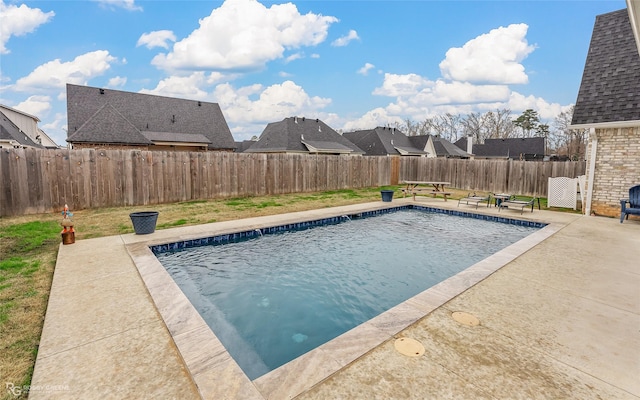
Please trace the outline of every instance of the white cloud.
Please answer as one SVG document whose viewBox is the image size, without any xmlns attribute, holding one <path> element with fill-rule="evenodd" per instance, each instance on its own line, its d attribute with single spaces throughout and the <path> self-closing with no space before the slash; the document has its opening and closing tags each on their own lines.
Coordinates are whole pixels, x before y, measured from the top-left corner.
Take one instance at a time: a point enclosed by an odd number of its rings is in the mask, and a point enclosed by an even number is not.
<svg viewBox="0 0 640 400">
<path fill-rule="evenodd" d="M 316 53 L 312 53 L 310 57 L 314 59 L 319 59 L 320 57 L 320 55 Z"/>
<path fill-rule="evenodd" d="M 458 81 L 482 83 L 517 84 L 523 84 L 528 83 L 528 77 L 525 72 L 525 67 L 519 63 L 534 50 L 535 46 L 529 45 L 525 37 L 528 29 L 527 24 L 513 24 L 506 27 L 502 27 L 492 30 L 469 41 L 461 48 L 452 48 L 447 51 L 445 60 L 440 63 L 441 72 L 444 78 Z"/>
<path fill-rule="evenodd" d="M 261 132 L 267 122 L 278 121 L 286 117 L 297 115 L 315 115 L 331 103 L 331 99 L 307 95 L 303 88 L 289 80 L 279 84 L 275 84 L 265 88 L 258 84 L 235 89 L 232 85 L 227 83 L 218 85 L 215 90 L 213 96 L 214 101 L 219 103 L 229 124 L 233 125 L 262 124 Z"/>
<path fill-rule="evenodd" d="M 135 4 L 135 0 L 93 0 L 98 2 L 102 6 L 108 8 L 114 9 L 116 8 L 120 8 L 131 11 L 142 11 L 142 7 Z"/>
<path fill-rule="evenodd" d="M 206 82 L 208 85 L 212 85 L 223 81 L 230 81 L 236 79 L 238 76 L 238 74 L 233 74 L 218 72 L 211 72 L 206 78 Z"/>
<path fill-rule="evenodd" d="M 283 78 L 288 78 L 292 76 L 292 74 L 284 71 L 280 71 L 277 75 Z"/>
<path fill-rule="evenodd" d="M 16 109 L 32 115 L 37 117 L 41 119 L 42 115 L 51 110 L 51 99 L 49 96 L 33 95 L 28 98 L 14 107 Z"/>
<path fill-rule="evenodd" d="M 385 73 L 382 87 L 376 88 L 373 92 L 374 95 L 381 95 L 393 97 L 400 96 L 408 96 L 417 94 L 424 88 L 433 85 L 433 82 L 416 74 L 407 74 L 401 75 L 397 74 Z"/>
<path fill-rule="evenodd" d="M 12 36 L 19 36 L 33 32 L 36 28 L 50 20 L 56 14 L 52 11 L 44 12 L 37 8 L 30 8 L 24 4 L 17 6 L 11 4 L 5 5 L 4 1 L 0 1 L 0 54 L 8 54 L 10 51 L 6 48 L 6 44 Z"/>
<path fill-rule="evenodd" d="M 13 89 L 17 91 L 29 91 L 54 88 L 64 88 L 67 83 L 82 85 L 86 85 L 89 79 L 104 74 L 117 59 L 109 54 L 107 50 L 99 50 L 78 56 L 72 61 L 66 62 L 62 62 L 58 59 L 46 63 L 39 66 L 28 75 L 22 78 L 18 79 Z"/>
<path fill-rule="evenodd" d="M 288 63 L 295 60 L 300 59 L 304 57 L 302 53 L 298 52 L 299 53 L 295 53 L 285 58 L 285 63 Z"/>
<path fill-rule="evenodd" d="M 337 39 L 331 44 L 332 46 L 339 47 L 347 46 L 351 41 L 355 40 L 360 39 L 356 31 L 354 30 L 350 30 L 348 34 Z"/>
<path fill-rule="evenodd" d="M 43 124 L 39 126 L 56 144 L 60 145 L 64 145 L 66 141 L 67 133 L 66 135 L 67 121 L 67 117 L 66 113 L 56 113 L 51 121 Z"/>
<path fill-rule="evenodd" d="M 140 90 L 140 93 L 159 95 L 170 97 L 176 97 L 188 99 L 203 99 L 207 97 L 207 92 L 200 88 L 208 82 L 205 76 L 205 72 L 195 72 L 188 76 L 171 76 L 160 81 L 155 88 L 150 90 L 146 89 Z"/>
<path fill-rule="evenodd" d="M 357 71 L 358 74 L 365 75 L 365 76 L 368 75 L 369 70 L 373 69 L 375 67 L 373 64 L 369 63 L 365 63 L 365 65 Z"/>
<path fill-rule="evenodd" d="M 175 43 L 171 52 L 156 55 L 151 63 L 161 68 L 170 70 L 183 69 L 211 69 L 244 70 L 261 68 L 268 62 L 282 57 L 285 49 L 292 49 L 304 46 L 315 46 L 325 40 L 329 26 L 338 20 L 334 17 L 310 13 L 301 15 L 293 3 L 274 5 L 268 8 L 254 0 L 227 0 L 218 8 L 213 10 L 211 15 L 200 20 L 200 26 L 187 37 Z"/>
<path fill-rule="evenodd" d="M 434 105 L 445 104 L 470 104 L 486 102 L 505 101 L 509 98 L 510 91 L 507 85 L 476 85 L 466 82 L 446 82 L 442 80 L 438 80 L 434 84 L 422 89 L 415 97 L 413 101 L 420 102 L 427 102 Z"/>
<path fill-rule="evenodd" d="M 116 76 L 117 77 L 110 78 L 108 82 L 107 87 L 115 88 L 116 87 L 123 87 L 126 83 L 128 78 L 124 77 Z"/>
<path fill-rule="evenodd" d="M 384 118 L 398 117 L 403 120 L 407 117 L 420 121 L 429 116 L 448 113 L 457 114 L 466 114 L 472 112 L 483 112 L 500 108 L 508 108 L 516 112 L 523 111 L 528 108 L 536 109 L 542 119 L 551 119 L 564 109 L 558 103 L 549 103 L 541 98 L 533 96 L 525 96 L 513 91 L 506 85 L 478 85 L 467 82 L 447 81 L 440 79 L 433 81 L 415 74 L 398 75 L 386 73 L 382 86 L 375 89 L 373 94 L 395 97 L 395 101 L 386 106 L 383 113 L 377 108 L 374 115 L 377 119 L 367 114 L 345 126 L 350 128 L 361 127 L 363 121 L 372 120 L 383 122 Z"/>
<path fill-rule="evenodd" d="M 512 92 L 508 100 L 507 107 L 513 111 L 523 112 L 527 109 L 532 109 L 538 112 L 539 117 L 544 120 L 547 119 L 549 120 L 555 118 L 558 114 L 566 109 L 566 106 L 562 106 L 557 103 L 549 103 L 542 98 L 533 96 L 534 95 L 525 96 L 516 92 Z"/>
<path fill-rule="evenodd" d="M 147 33 L 143 33 L 138 40 L 136 46 L 144 46 L 150 49 L 157 47 L 161 47 L 166 49 L 170 48 L 169 47 L 168 41 L 175 42 L 176 40 L 176 36 L 172 31 L 168 30 L 161 30 Z"/>
<path fill-rule="evenodd" d="M 420 121 L 430 116 L 447 113 L 458 114 L 466 114 L 472 112 L 484 112 L 501 108 L 508 108 L 518 113 L 528 108 L 536 109 L 542 119 L 552 119 L 563 109 L 560 104 L 550 103 L 539 97 L 522 95 L 512 90 L 508 85 L 527 83 L 527 76 L 524 72 L 524 67 L 519 63 L 535 48 L 528 45 L 525 38 L 528 27 L 524 23 L 501 28 L 495 29 L 468 42 L 461 48 L 454 48 L 449 50 L 445 59 L 440 65 L 443 76 L 434 80 L 415 74 L 401 74 L 385 73 L 383 83 L 372 91 L 374 95 L 394 97 L 394 101 L 383 108 L 378 108 L 345 125 L 345 127 L 361 127 L 365 123 L 388 123 L 384 120 L 398 117 L 403 120 L 408 117 Z"/>
<path fill-rule="evenodd" d="M 348 132 L 358 130 L 371 129 L 380 126 L 385 126 L 387 125 L 392 126 L 398 123 L 403 123 L 403 119 L 396 115 L 390 115 L 387 109 L 379 107 L 369 111 L 357 119 L 346 122 L 342 128 L 344 132 Z"/>
</svg>

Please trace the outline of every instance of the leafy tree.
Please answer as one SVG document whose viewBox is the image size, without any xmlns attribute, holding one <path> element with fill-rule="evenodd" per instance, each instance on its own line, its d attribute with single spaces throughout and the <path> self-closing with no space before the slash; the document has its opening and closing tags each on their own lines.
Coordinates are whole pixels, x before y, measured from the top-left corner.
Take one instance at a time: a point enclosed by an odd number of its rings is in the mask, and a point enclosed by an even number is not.
<svg viewBox="0 0 640 400">
<path fill-rule="evenodd" d="M 517 127 L 521 128 L 522 133 L 522 137 L 529 138 L 527 137 L 532 137 L 531 132 L 537 132 L 538 125 L 540 124 L 540 120 L 537 111 L 531 109 L 527 109 L 517 118 L 513 122 Z"/>
<path fill-rule="evenodd" d="M 548 138 L 549 134 L 549 125 L 547 124 L 538 124 L 538 126 L 536 128 L 536 132 L 538 135 L 539 136 L 543 137 Z"/>
</svg>

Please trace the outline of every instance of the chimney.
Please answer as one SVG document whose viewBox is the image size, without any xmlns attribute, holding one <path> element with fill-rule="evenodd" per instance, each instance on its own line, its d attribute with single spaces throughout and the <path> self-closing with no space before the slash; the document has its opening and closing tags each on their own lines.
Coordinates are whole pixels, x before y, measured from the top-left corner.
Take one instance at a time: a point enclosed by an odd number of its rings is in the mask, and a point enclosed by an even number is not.
<svg viewBox="0 0 640 400">
<path fill-rule="evenodd" d="M 472 150 L 473 144 L 473 138 L 472 136 L 468 136 L 467 139 L 467 153 L 472 154 L 473 154 Z"/>
</svg>

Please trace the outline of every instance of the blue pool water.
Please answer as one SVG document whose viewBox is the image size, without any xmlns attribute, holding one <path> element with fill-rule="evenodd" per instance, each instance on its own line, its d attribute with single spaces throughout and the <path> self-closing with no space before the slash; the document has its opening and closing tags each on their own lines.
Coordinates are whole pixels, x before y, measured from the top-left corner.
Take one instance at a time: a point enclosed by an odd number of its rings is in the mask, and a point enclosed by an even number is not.
<svg viewBox="0 0 640 400">
<path fill-rule="evenodd" d="M 415 210 L 402 210 L 374 217 L 345 219 L 343 223 L 275 234 L 261 235 L 235 243 L 203 246 L 158 253 L 157 257 L 250 379 L 254 379 L 282 365 L 457 273 L 533 232 L 536 228 Z"/>
</svg>

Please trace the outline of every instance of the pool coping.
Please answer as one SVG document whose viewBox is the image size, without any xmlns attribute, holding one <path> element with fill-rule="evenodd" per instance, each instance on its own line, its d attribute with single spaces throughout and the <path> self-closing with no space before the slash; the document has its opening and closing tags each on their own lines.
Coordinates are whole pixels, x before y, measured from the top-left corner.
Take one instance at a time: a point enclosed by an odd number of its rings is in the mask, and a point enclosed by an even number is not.
<svg viewBox="0 0 640 400">
<path fill-rule="evenodd" d="M 125 246 L 139 273 L 182 358 L 203 398 L 223 398 L 234 392 L 239 399 L 291 398 L 301 394 L 340 370 L 383 343 L 396 337 L 400 332 L 468 289 L 485 279 L 508 263 L 560 230 L 565 224 L 537 220 L 534 215 L 533 220 L 547 225 L 539 230 L 447 279 L 280 367 L 252 381 L 243 372 L 152 252 L 151 246 L 164 244 L 171 240 L 169 236 L 147 240 L 139 236 L 132 237 Z M 286 223 L 309 221 L 318 217 L 325 218 L 338 217 L 347 214 L 398 207 L 398 204 L 424 206 L 424 203 L 409 200 L 392 203 L 374 203 L 234 221 L 233 224 L 210 224 L 200 232 L 174 236 L 176 242 L 198 238 L 266 228 L 273 225 L 278 218 Z M 498 216 L 489 210 L 464 208 L 464 213 Z M 531 221 L 531 218 L 510 213 L 506 218 Z M 452 210 L 450 206 L 441 208 L 429 203 L 428 208 Z"/>
</svg>

